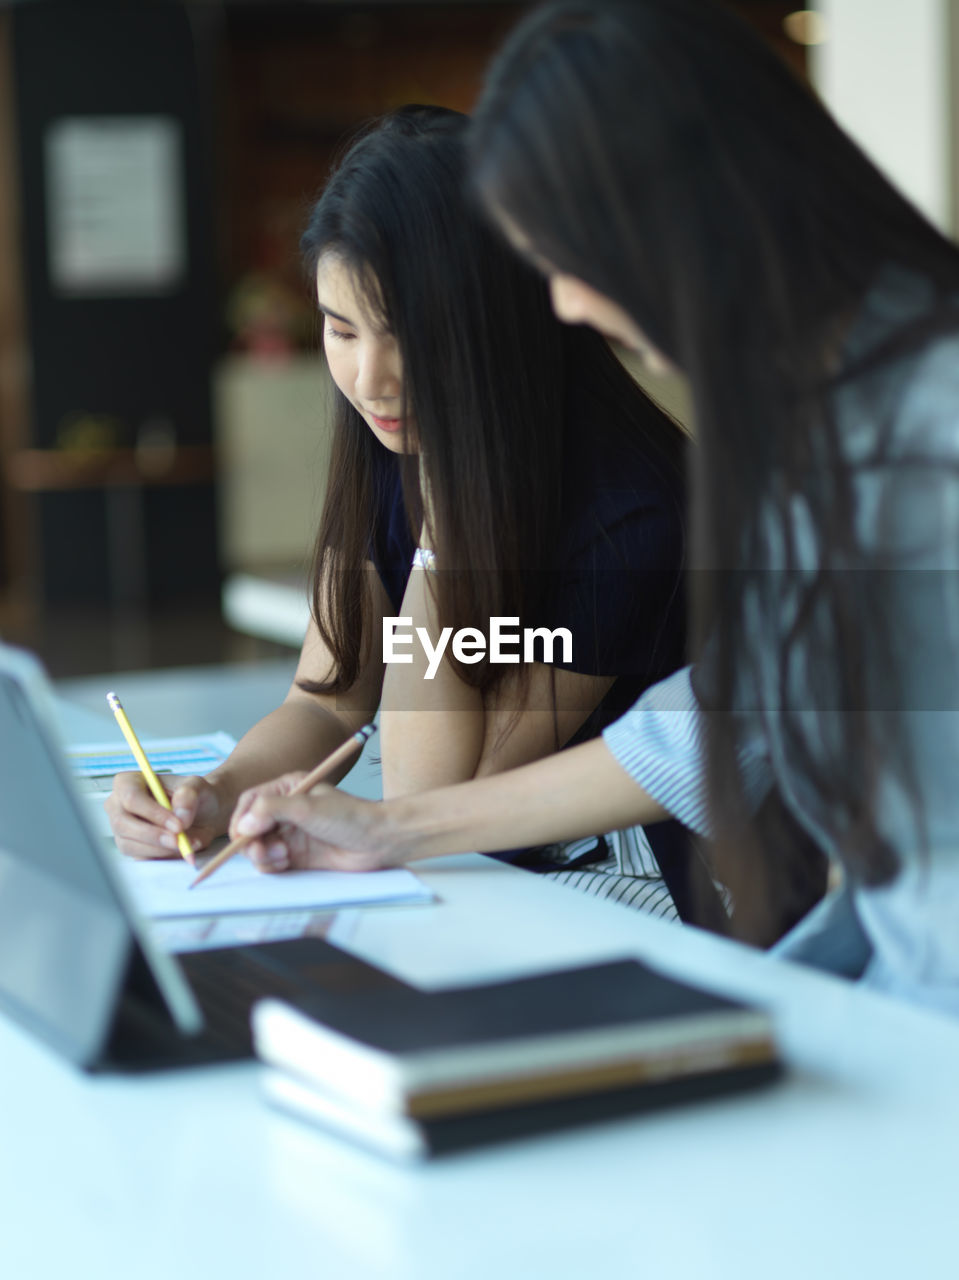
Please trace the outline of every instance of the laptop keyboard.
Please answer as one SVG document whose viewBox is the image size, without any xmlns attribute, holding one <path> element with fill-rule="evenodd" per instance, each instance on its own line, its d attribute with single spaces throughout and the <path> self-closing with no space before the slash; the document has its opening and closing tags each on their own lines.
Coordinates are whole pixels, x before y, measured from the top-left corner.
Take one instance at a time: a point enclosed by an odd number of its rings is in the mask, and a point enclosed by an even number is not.
<svg viewBox="0 0 959 1280">
<path fill-rule="evenodd" d="M 203 1012 L 205 1027 L 199 1035 L 184 1035 L 175 1029 L 169 1015 L 156 1000 L 130 987 L 125 992 L 109 1044 L 97 1068 L 134 1071 L 239 1060 L 254 1056 L 249 1017 L 254 1001 L 267 995 L 294 998 L 310 982 L 309 973 L 312 966 L 328 964 L 331 956 L 343 955 L 318 938 L 301 938 L 244 947 L 179 954 L 177 958 Z"/>
<path fill-rule="evenodd" d="M 393 980 L 399 988 L 405 985 L 319 938 L 303 937 L 234 948 L 183 953 L 176 957 L 204 1015 L 205 1027 L 200 1034 L 187 1036 L 175 1030 L 169 1015 L 156 998 L 128 983 L 111 1042 L 97 1069 L 152 1070 L 163 1067 L 230 1061 L 253 1057 L 250 1014 L 255 1001 L 266 996 L 296 1000 L 315 982 L 325 982 L 339 974 L 343 985 L 353 988 L 363 983 L 365 974 L 379 986 Z"/>
</svg>

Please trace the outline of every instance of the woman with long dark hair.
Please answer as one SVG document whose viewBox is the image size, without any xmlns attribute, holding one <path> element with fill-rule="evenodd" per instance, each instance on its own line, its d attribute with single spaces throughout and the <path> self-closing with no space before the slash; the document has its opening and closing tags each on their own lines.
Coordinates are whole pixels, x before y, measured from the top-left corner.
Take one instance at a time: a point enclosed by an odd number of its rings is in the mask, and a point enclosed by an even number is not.
<svg viewBox="0 0 959 1280">
<path fill-rule="evenodd" d="M 267 832 L 278 818 L 300 823 L 260 843 L 281 845 L 293 861 L 374 865 L 461 847 L 497 847 L 522 796 L 524 840 L 570 835 L 589 823 L 600 794 L 619 824 L 669 812 L 715 838 L 716 871 L 731 890 L 740 931 L 768 941 L 783 882 L 817 848 L 831 862 L 833 890 L 781 944 L 785 952 L 959 1012 L 959 612 L 959 253 L 885 179 L 764 44 L 728 12 L 700 0 L 549 4 L 524 21 L 496 62 L 476 117 L 473 176 L 482 200 L 517 248 L 547 275 L 558 315 L 594 325 L 688 375 L 696 414 L 695 547 L 701 661 L 649 692 L 597 742 L 501 778 L 372 810 L 327 798 L 292 809 L 282 796 L 264 797 L 246 825 Z"/>
<path fill-rule="evenodd" d="M 326 359 L 336 391 L 330 475 L 314 556 L 312 620 L 289 698 L 245 736 L 227 762 L 207 778 L 182 782 L 173 796 L 176 819 L 199 848 L 222 831 L 244 790 L 287 769 L 312 765 L 380 710 L 384 793 L 393 796 L 500 771 L 594 735 L 684 659 L 684 434 L 648 399 L 595 331 L 558 324 L 540 275 L 511 253 L 466 196 L 466 116 L 437 107 L 409 107 L 386 117 L 353 140 L 312 211 L 301 245 L 319 305 Z M 654 850 L 640 832 L 597 840 L 602 825 L 582 847 L 524 850 L 522 860 L 602 892 L 672 912 L 654 857 L 661 856 L 683 912 L 687 857 L 657 832 Z M 126 853 L 151 856 L 171 846 L 170 816 L 155 805 L 134 774 L 118 782 L 111 808 L 115 833 Z M 529 652 L 517 638 L 492 651 L 498 618 L 507 637 L 533 633 Z"/>
</svg>

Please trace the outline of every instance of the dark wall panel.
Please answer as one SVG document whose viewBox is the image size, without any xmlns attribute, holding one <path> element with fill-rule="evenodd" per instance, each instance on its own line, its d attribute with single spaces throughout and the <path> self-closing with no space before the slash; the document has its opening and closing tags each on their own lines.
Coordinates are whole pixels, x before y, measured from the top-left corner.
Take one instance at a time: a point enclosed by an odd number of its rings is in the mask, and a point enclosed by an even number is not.
<svg viewBox="0 0 959 1280">
<path fill-rule="evenodd" d="M 211 193 L 191 26 L 181 5 L 153 0 L 123 4 L 73 0 L 69 3 L 31 3 L 14 9 L 14 62 L 22 199 L 27 319 L 32 360 L 32 447 L 134 446 L 159 430 L 166 445 L 207 445 L 211 439 L 210 370 L 217 339 L 211 240 Z M 178 219 L 184 245 L 183 270 L 161 288 L 128 285 L 126 293 L 96 285 L 63 290 L 51 278 L 47 153 L 49 130 L 59 122 L 106 118 L 126 121 L 157 117 L 172 123 L 180 142 L 176 179 Z M 95 492 L 79 495 L 47 494 L 42 503 L 44 594 L 52 601 L 65 596 L 69 582 L 83 582 L 92 597 L 108 598 L 111 588 L 105 563 L 98 575 L 94 563 L 65 576 L 57 561 L 84 563 L 82 551 L 70 544 L 76 537 L 89 541 L 89 561 L 99 558 L 105 520 L 103 495 Z M 213 588 L 216 574 L 212 484 L 204 484 L 189 495 L 186 487 L 165 501 L 146 501 L 144 571 L 153 574 L 171 534 L 163 524 L 173 507 L 186 523 L 175 535 L 191 544 L 196 562 L 193 570 Z M 145 593 L 152 596 L 160 582 L 145 582 Z"/>
</svg>

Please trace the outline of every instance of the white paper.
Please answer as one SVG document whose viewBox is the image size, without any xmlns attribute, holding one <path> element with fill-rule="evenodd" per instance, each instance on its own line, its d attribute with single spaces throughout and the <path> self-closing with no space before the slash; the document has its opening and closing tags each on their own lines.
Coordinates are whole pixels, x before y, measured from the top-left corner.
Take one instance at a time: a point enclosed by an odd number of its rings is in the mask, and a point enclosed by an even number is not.
<svg viewBox="0 0 959 1280">
<path fill-rule="evenodd" d="M 230 860 L 213 875 L 194 889 L 188 888 L 198 872 L 181 859 L 139 861 L 116 855 L 140 912 L 149 917 L 178 917 L 233 913 L 296 910 L 334 910 L 342 907 L 392 903 L 424 903 L 432 900 L 432 894 L 412 872 L 402 868 L 362 873 L 323 871 L 291 871 L 274 874 L 260 873 L 241 852 Z"/>
<path fill-rule="evenodd" d="M 288 911 L 265 913 L 249 913 L 196 917 L 177 917 L 154 920 L 152 927 L 153 937 L 164 950 L 172 952 L 194 951 L 257 944 L 310 936 L 323 938 L 339 946 L 348 945 L 354 935 L 360 916 L 358 909 L 324 913 Z"/>
<path fill-rule="evenodd" d="M 186 256 L 184 227 L 181 130 L 177 119 L 165 116 L 69 116 L 50 123 L 45 136 L 45 157 L 50 280 L 55 291 L 68 295 L 163 294 L 177 287 L 185 276 Z"/>
</svg>

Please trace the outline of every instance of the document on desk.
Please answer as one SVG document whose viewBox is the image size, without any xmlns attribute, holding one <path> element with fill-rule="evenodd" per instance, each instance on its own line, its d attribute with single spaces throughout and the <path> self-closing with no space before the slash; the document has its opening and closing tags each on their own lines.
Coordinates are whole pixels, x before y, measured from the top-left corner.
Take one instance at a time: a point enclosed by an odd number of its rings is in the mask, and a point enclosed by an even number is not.
<svg viewBox="0 0 959 1280">
<path fill-rule="evenodd" d="M 137 762 L 125 743 L 106 742 L 71 745 L 67 749 L 67 756 L 81 792 L 89 803 L 89 812 L 95 828 L 102 835 L 111 835 L 111 829 L 103 805 L 112 790 L 114 774 L 138 770 Z M 237 744 L 229 734 L 219 731 L 209 734 L 170 738 L 147 738 L 141 742 L 155 773 L 187 776 L 204 775 L 221 765 Z"/>
<path fill-rule="evenodd" d="M 291 871 L 269 875 L 257 871 L 246 857 L 240 853 L 195 889 L 189 889 L 197 871 L 180 859 L 137 861 L 117 855 L 120 867 L 140 911 L 151 918 L 163 918 L 273 911 L 327 911 L 350 907 L 389 904 L 420 904 L 432 901 L 433 893 L 411 872 L 402 868 L 362 873 L 323 871 Z"/>
<path fill-rule="evenodd" d="M 162 949 L 171 952 L 194 951 L 252 945 L 303 937 L 320 937 L 347 949 L 359 925 L 362 913 L 360 908 L 323 912 L 307 911 L 247 912 L 237 914 L 162 918 L 151 920 L 151 933 Z"/>
<path fill-rule="evenodd" d="M 142 745 L 155 772 L 183 775 L 204 775 L 219 766 L 236 746 L 235 740 L 225 732 L 174 738 L 143 739 Z M 112 779 L 115 773 L 138 770 L 137 762 L 125 744 L 98 743 L 75 745 L 67 748 L 67 756 L 76 777 L 89 780 L 83 790 L 108 792 L 112 789 Z"/>
</svg>

